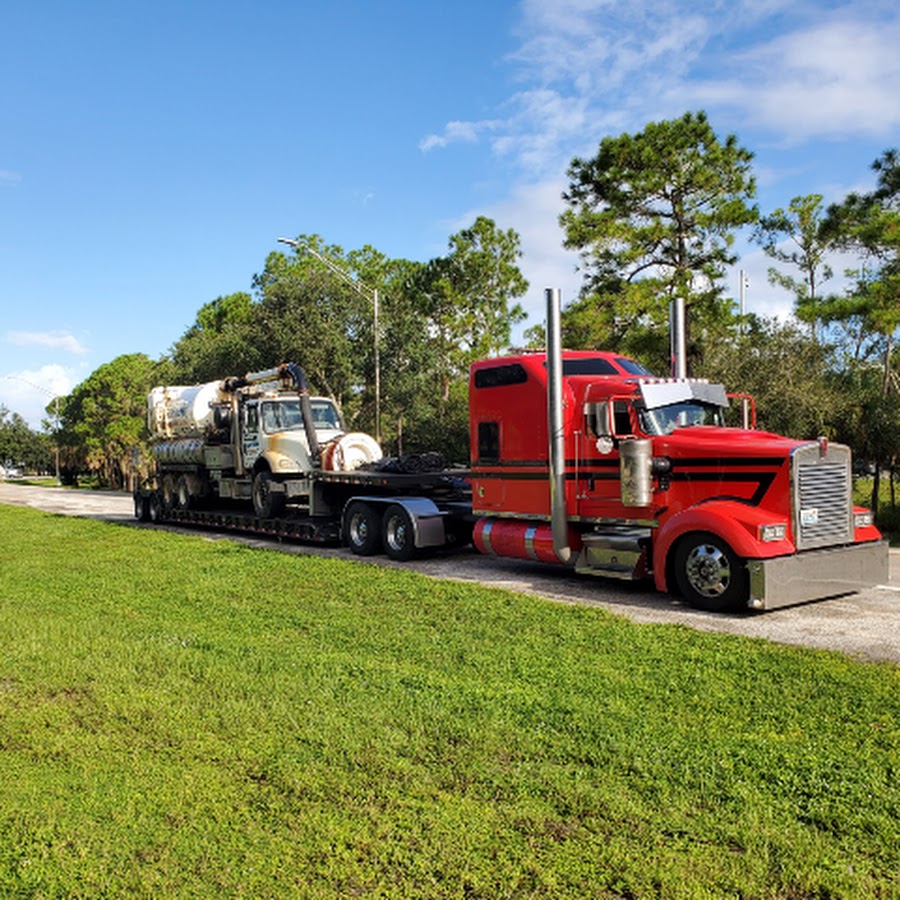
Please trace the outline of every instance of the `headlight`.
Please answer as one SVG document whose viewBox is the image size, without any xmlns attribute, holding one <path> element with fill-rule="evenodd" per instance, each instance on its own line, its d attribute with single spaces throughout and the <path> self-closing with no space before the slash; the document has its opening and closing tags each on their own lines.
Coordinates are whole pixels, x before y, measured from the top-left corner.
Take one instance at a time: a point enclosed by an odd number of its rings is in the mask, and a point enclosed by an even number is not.
<svg viewBox="0 0 900 900">
<path fill-rule="evenodd" d="M 867 511 L 854 514 L 854 527 L 858 529 L 870 527 L 874 524 L 874 519 L 872 511 Z"/>
<path fill-rule="evenodd" d="M 774 542 L 784 540 L 786 536 L 787 527 L 784 523 L 759 526 L 758 539 L 763 542 Z"/>
</svg>

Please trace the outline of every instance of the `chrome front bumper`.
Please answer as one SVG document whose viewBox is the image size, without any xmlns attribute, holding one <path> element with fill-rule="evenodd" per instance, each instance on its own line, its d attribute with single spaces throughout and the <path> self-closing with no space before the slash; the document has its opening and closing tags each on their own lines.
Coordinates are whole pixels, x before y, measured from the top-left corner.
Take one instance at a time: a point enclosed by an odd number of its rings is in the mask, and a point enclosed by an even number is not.
<svg viewBox="0 0 900 900">
<path fill-rule="evenodd" d="M 789 556 L 762 560 L 748 559 L 750 582 L 748 606 L 752 609 L 769 610 L 789 605 L 851 593 L 889 582 L 889 550 L 887 541 L 874 541 L 858 544 L 805 552 Z"/>
</svg>

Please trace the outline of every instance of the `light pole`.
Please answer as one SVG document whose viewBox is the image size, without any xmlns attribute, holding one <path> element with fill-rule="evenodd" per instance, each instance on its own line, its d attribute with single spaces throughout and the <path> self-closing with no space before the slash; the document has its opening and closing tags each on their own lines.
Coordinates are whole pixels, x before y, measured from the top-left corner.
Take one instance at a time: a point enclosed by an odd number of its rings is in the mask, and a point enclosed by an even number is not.
<svg viewBox="0 0 900 900">
<path fill-rule="evenodd" d="M 61 485 L 60 473 L 59 450 L 59 395 L 52 392 L 46 388 L 35 384 L 28 380 L 17 375 L 7 375 L 3 377 L 22 382 L 35 390 L 39 391 L 52 398 L 54 402 L 54 416 L 56 421 L 55 450 L 55 473 L 57 486 Z"/>
<path fill-rule="evenodd" d="M 291 246 L 299 252 L 305 253 L 319 260 L 335 275 L 351 285 L 361 294 L 369 299 L 373 306 L 374 360 L 375 429 L 375 440 L 381 444 L 380 399 L 380 365 L 379 354 L 380 348 L 379 325 L 379 297 L 377 288 L 371 288 L 356 279 L 345 269 L 339 266 L 310 246 L 308 242 L 285 238 L 277 238 L 278 242 Z"/>
<path fill-rule="evenodd" d="M 740 280 L 739 289 L 739 302 L 740 324 L 740 333 L 743 334 L 744 326 L 744 318 L 746 311 L 746 305 L 745 296 L 747 287 L 749 287 L 749 279 L 742 268 L 739 273 Z"/>
</svg>

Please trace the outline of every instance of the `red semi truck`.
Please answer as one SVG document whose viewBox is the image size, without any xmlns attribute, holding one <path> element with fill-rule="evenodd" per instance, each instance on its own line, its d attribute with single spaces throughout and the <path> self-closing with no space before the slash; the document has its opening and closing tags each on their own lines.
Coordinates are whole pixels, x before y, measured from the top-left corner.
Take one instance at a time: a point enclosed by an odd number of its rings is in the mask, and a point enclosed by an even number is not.
<svg viewBox="0 0 900 900">
<path fill-rule="evenodd" d="M 136 515 L 316 539 L 341 538 L 357 556 L 383 551 L 401 561 L 424 549 L 465 542 L 469 534 L 481 553 L 571 566 L 579 573 L 631 580 L 652 578 L 659 591 L 679 591 L 691 605 L 714 612 L 738 608 L 765 609 L 852 592 L 888 581 L 888 549 L 867 510 L 853 505 L 850 450 L 826 440 L 800 441 L 753 429 L 725 426 L 729 398 L 722 386 L 698 380 L 656 378 L 635 361 L 615 353 L 560 350 L 558 297 L 548 290 L 548 349 L 481 361 L 471 367 L 469 388 L 471 469 L 400 474 L 379 462 L 380 450 L 357 435 L 343 436 L 336 410 L 320 423 L 327 400 L 308 398 L 305 380 L 291 376 L 298 367 L 281 367 L 263 375 L 285 379 L 284 385 L 216 399 L 221 439 L 217 443 L 187 436 L 188 451 L 170 437 L 159 439 L 157 488 L 136 494 Z M 203 495 L 253 499 L 254 516 L 193 509 L 190 491 Z M 365 446 L 371 460 L 337 466 L 341 442 Z M 262 425 L 268 404 L 288 401 L 290 409 L 268 433 Z M 285 447 L 301 447 L 288 461 Z M 255 429 L 249 439 L 243 429 L 250 421 Z"/>
<path fill-rule="evenodd" d="M 724 413 L 730 402 L 723 386 L 695 380 L 655 378 L 635 361 L 613 353 L 559 351 L 559 300 L 548 291 L 548 352 L 476 362 L 470 374 L 470 428 L 475 546 L 484 553 L 568 564 L 578 572 L 632 580 L 651 576 L 658 590 L 678 590 L 693 606 L 712 611 L 738 608 L 767 609 L 859 590 L 888 580 L 888 550 L 868 510 L 853 505 L 850 450 L 826 440 L 800 441 L 753 429 L 726 427 Z"/>
</svg>

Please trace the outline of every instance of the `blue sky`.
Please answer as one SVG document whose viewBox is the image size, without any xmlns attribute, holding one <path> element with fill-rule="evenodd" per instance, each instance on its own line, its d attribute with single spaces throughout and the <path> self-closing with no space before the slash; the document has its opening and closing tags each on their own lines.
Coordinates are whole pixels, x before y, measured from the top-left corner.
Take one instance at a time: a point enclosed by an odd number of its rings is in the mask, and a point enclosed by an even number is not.
<svg viewBox="0 0 900 900">
<path fill-rule="evenodd" d="M 221 295 L 248 289 L 279 237 L 313 232 L 348 250 L 370 244 L 389 256 L 423 260 L 445 253 L 449 236 L 484 214 L 521 235 L 530 325 L 543 321 L 543 288 L 560 287 L 565 301 L 577 295 L 576 256 L 563 250 L 557 221 L 571 157 L 593 155 L 602 137 L 641 130 L 646 123 L 704 108 L 719 135 L 733 133 L 754 154 L 762 210 L 786 205 L 793 196 L 816 192 L 831 201 L 872 185 L 871 162 L 900 140 L 900 7 L 892 1 L 660 0 L 510 0 L 254 1 L 160 0 L 154 3 L 36 0 L 0 8 L 0 377 L 0 402 L 38 426 L 46 404 L 105 363 L 126 352 L 163 355 L 191 324 L 199 307 Z M 762 314 L 787 314 L 791 298 L 766 280 L 767 259 L 741 239 L 741 259 L 728 281 L 737 297 L 740 267 L 748 273 L 747 307 Z"/>
</svg>

